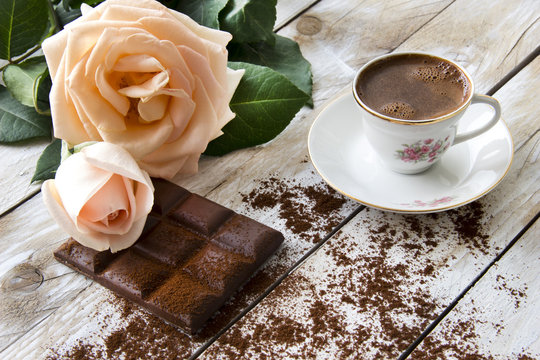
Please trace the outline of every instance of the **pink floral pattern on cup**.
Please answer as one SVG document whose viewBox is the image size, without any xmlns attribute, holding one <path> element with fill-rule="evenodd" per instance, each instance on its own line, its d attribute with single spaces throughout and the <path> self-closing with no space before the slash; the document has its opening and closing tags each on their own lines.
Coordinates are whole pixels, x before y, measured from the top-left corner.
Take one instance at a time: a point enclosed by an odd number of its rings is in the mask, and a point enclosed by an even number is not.
<svg viewBox="0 0 540 360">
<path fill-rule="evenodd" d="M 426 202 L 421 200 L 415 200 L 411 203 L 404 203 L 400 204 L 400 205 L 412 207 L 433 207 L 447 203 L 452 201 L 456 198 L 454 197 L 450 196 L 446 196 L 441 198 L 431 200 Z"/>
<path fill-rule="evenodd" d="M 445 152 L 450 145 L 449 142 L 449 135 L 443 140 L 437 140 L 430 138 L 424 140 L 420 140 L 412 144 L 403 144 L 403 149 L 396 150 L 395 157 L 404 162 L 408 162 L 417 163 L 422 161 L 426 161 L 429 163 L 433 162 L 439 158 L 441 154 Z"/>
</svg>

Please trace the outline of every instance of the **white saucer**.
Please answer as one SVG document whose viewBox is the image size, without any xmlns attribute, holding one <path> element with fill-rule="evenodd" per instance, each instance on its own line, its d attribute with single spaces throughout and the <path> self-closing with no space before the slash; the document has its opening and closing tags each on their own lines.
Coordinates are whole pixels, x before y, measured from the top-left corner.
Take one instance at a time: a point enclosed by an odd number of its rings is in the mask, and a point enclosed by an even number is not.
<svg viewBox="0 0 540 360">
<path fill-rule="evenodd" d="M 347 93 L 337 98 L 324 108 L 315 120 L 310 131 L 308 141 L 309 154 L 316 169 L 325 181 L 332 187 L 344 195 L 370 207 L 401 213 L 425 213 L 441 211 L 458 207 L 478 199 L 494 188 L 503 178 L 509 170 L 513 156 L 513 142 L 509 131 L 504 121 L 499 121 L 492 129 L 473 139 L 451 147 L 443 156 L 439 162 L 423 173 L 414 175 L 405 175 L 394 172 L 384 165 L 373 151 L 364 135 L 362 122 L 357 105 L 351 93 Z M 470 107 L 460 122 L 460 129 L 470 128 L 470 119 L 476 119 L 486 113 L 476 105 Z"/>
</svg>

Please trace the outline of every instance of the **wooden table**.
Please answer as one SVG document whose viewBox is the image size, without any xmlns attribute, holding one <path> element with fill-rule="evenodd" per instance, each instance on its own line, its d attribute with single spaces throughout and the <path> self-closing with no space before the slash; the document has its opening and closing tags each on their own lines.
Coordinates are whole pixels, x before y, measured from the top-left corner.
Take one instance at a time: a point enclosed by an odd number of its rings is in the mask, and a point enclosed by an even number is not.
<svg viewBox="0 0 540 360">
<path fill-rule="evenodd" d="M 135 358 L 132 348 L 147 349 L 149 358 L 256 359 L 300 358 L 305 359 L 394 359 L 540 359 L 540 169 L 538 165 L 540 137 L 539 97 L 540 83 L 540 3 L 536 0 L 341 1 L 283 0 L 278 3 L 277 33 L 297 40 L 305 57 L 312 63 L 314 78 L 314 108 L 303 108 L 283 134 L 268 144 L 236 152 L 221 158 L 203 158 L 197 176 L 175 178 L 178 184 L 284 232 L 286 242 L 262 271 L 221 311 L 199 337 L 191 338 L 154 320 L 149 315 L 114 298 L 109 291 L 53 260 L 52 253 L 67 237 L 47 215 L 38 186 L 29 184 L 35 163 L 45 144 L 35 143 L 0 148 L 0 212 L 0 359 L 76 358 L 85 352 L 88 358 Z M 512 166 L 504 180 L 486 196 L 456 210 L 426 215 L 403 215 L 371 209 L 328 190 L 308 159 L 306 134 L 315 118 L 330 100 L 349 88 L 355 70 L 375 56 L 404 49 L 432 52 L 461 63 L 474 77 L 478 92 L 493 95 L 502 103 L 503 116 L 513 136 L 515 153 Z M 275 203 L 264 207 L 255 194 L 265 191 L 274 194 Z M 120 333 L 123 341 L 111 341 Z"/>
</svg>

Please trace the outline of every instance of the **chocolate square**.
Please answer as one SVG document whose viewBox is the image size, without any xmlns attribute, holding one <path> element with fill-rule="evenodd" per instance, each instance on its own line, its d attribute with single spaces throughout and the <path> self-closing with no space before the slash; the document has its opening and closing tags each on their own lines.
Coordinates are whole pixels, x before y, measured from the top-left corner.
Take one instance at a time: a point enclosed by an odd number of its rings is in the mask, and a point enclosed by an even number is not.
<svg viewBox="0 0 540 360">
<path fill-rule="evenodd" d="M 238 281 L 240 280 L 235 274 L 244 272 L 249 266 L 252 261 L 241 255 L 230 252 L 214 244 L 209 243 L 195 255 L 185 267 L 186 271 L 201 282 L 205 283 L 211 288 L 223 293 L 230 289 L 234 289 L 241 285 Z"/>
<path fill-rule="evenodd" d="M 105 281 L 109 283 L 111 288 L 118 293 L 141 298 L 145 298 L 167 279 L 172 269 L 165 264 L 148 259 L 134 251 L 130 249 L 121 253 L 108 267 L 101 275 Z"/>
<path fill-rule="evenodd" d="M 195 194 L 193 194 L 182 203 L 175 210 L 171 212 L 170 217 L 179 223 L 204 235 L 209 236 L 215 232 L 229 217 L 233 215 L 233 211 L 211 201 L 207 200 L 200 196 Z"/>
</svg>

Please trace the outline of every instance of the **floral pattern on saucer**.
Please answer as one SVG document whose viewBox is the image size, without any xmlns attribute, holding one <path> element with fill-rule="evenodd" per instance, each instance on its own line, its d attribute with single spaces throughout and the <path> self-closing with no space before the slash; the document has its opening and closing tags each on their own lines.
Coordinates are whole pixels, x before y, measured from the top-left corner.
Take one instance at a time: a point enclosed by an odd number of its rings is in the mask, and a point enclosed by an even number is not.
<svg viewBox="0 0 540 360">
<path fill-rule="evenodd" d="M 420 140 L 412 144 L 402 144 L 404 149 L 396 150 L 395 157 L 404 162 L 412 162 L 417 163 L 421 161 L 426 161 L 430 163 L 434 161 L 443 153 L 447 150 L 450 145 L 449 142 L 449 135 L 444 140 L 440 140 L 435 141 L 432 137 L 424 140 Z"/>
<path fill-rule="evenodd" d="M 444 197 L 432 200 L 425 202 L 421 200 L 416 200 L 411 203 L 403 203 L 399 204 L 399 205 L 411 207 L 421 207 L 419 208 L 426 207 L 432 207 L 448 203 L 456 199 L 456 197 L 452 196 L 444 196 Z"/>
</svg>

